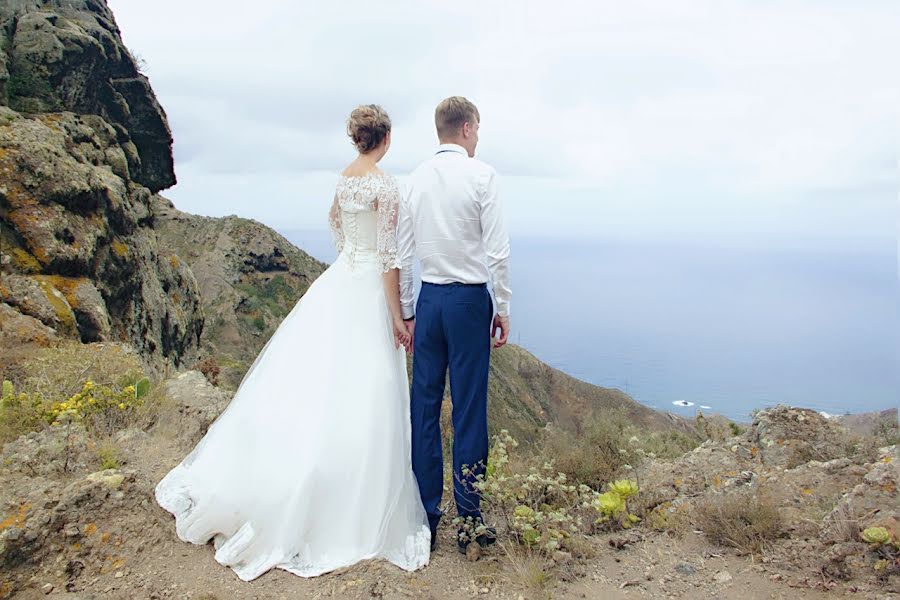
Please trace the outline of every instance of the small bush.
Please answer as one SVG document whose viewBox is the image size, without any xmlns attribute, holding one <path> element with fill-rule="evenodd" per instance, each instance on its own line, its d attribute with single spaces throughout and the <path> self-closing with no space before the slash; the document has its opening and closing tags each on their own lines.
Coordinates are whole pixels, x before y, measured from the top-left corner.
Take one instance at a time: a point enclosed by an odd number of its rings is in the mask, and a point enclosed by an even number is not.
<svg viewBox="0 0 900 600">
<path fill-rule="evenodd" d="M 597 490 L 606 482 L 618 475 L 626 464 L 633 465 L 638 459 L 635 445 L 629 443 L 628 423 L 617 413 L 613 413 L 602 419 L 597 419 L 586 425 L 581 435 L 577 436 L 563 432 L 553 431 L 553 437 L 545 439 L 546 454 L 554 457 L 556 467 L 574 481 Z"/>
<path fill-rule="evenodd" d="M 629 480 L 619 480 L 608 484 L 609 490 L 598 495 L 593 504 L 600 515 L 594 523 L 600 525 L 615 523 L 620 527 L 625 529 L 629 528 L 635 523 L 639 522 L 640 518 L 630 512 L 628 505 L 628 499 L 638 495 L 638 485 Z"/>
<path fill-rule="evenodd" d="M 196 368 L 204 375 L 211 385 L 215 386 L 219 386 L 219 376 L 221 373 L 221 369 L 215 357 L 207 357 L 199 363 Z"/>
<path fill-rule="evenodd" d="M 252 322 L 254 326 L 257 330 L 261 331 L 265 330 L 266 324 L 265 319 L 262 314 L 258 314 L 257 316 L 253 318 Z"/>
<path fill-rule="evenodd" d="M 504 430 L 494 438 L 485 472 L 476 476 L 474 486 L 482 495 L 482 511 L 487 520 L 502 526 L 498 533 L 509 541 L 550 558 L 559 550 L 577 550 L 571 542 L 577 536 L 592 532 L 598 527 L 608 528 L 629 527 L 639 520 L 628 510 L 627 501 L 638 492 L 636 483 L 626 480 L 609 483 L 609 490 L 602 495 L 588 485 L 571 483 L 566 474 L 557 470 L 552 462 L 511 460 L 510 454 L 519 444 Z M 482 524 L 456 520 L 455 524 L 463 529 L 462 535 L 471 539 L 484 533 Z M 462 475 L 469 476 L 465 468 Z"/>
<path fill-rule="evenodd" d="M 680 431 L 673 430 L 661 432 L 653 432 L 649 434 L 638 435 L 637 452 L 641 457 L 649 457 L 663 459 L 673 459 L 678 458 L 697 448 L 703 441 L 700 437 Z"/>
<path fill-rule="evenodd" d="M 88 430 L 103 435 L 109 435 L 128 426 L 136 420 L 136 416 L 143 404 L 143 397 L 139 394 L 137 385 L 130 384 L 120 389 L 110 386 L 98 386 L 88 379 L 80 391 L 64 402 L 52 403 L 45 416 L 51 424 L 60 421 L 62 417 L 68 417 L 74 420 L 83 420 Z"/>
<path fill-rule="evenodd" d="M 515 544 L 500 543 L 510 567 L 509 571 L 512 582 L 526 589 L 537 597 L 551 598 L 548 591 L 554 581 L 551 564 L 543 554 Z"/>
<path fill-rule="evenodd" d="M 637 428 L 621 412 L 612 412 L 587 424 L 580 436 L 557 431 L 544 440 L 547 455 L 555 457 L 555 466 L 576 483 L 587 485 L 599 491 L 605 483 L 627 474 L 648 458 L 677 458 L 697 447 L 702 441 L 699 437 L 678 431 L 654 432 L 648 433 Z"/>
<path fill-rule="evenodd" d="M 118 344 L 106 343 L 84 344 L 76 342 L 65 342 L 54 348 L 46 349 L 22 363 L 23 377 L 21 388 L 30 393 L 35 393 L 45 398 L 68 398 L 81 390 L 85 381 L 89 380 L 99 385 L 119 387 L 135 384 L 144 377 L 143 369 L 139 358 L 133 352 Z"/>
<path fill-rule="evenodd" d="M 23 393 L 17 393 L 10 381 L 4 379 L 2 398 L 0 402 L 0 446 L 15 439 L 24 434 L 39 429 L 45 422 L 42 409 L 43 403 L 39 396 L 35 396 Z"/>
<path fill-rule="evenodd" d="M 4 381 L 0 408 L 0 443 L 5 443 L 31 431 L 35 431 L 48 426 L 80 421 L 92 436 L 105 439 L 121 429 L 136 425 L 148 424 L 152 417 L 144 405 L 151 388 L 150 380 L 144 377 L 136 358 L 116 345 L 96 344 L 83 346 L 79 344 L 63 344 L 58 348 L 48 349 L 23 364 L 25 376 L 21 391 L 10 381 Z"/>
<path fill-rule="evenodd" d="M 874 560 L 873 569 L 879 578 L 886 580 L 895 575 L 900 575 L 900 540 L 894 532 L 884 526 L 868 527 L 860 533 L 860 538 L 868 545 Z"/>
<path fill-rule="evenodd" d="M 114 445 L 110 443 L 106 443 L 97 447 L 96 454 L 102 470 L 113 469 L 118 469 L 121 465 L 120 450 Z"/>
<path fill-rule="evenodd" d="M 757 488 L 749 488 L 738 492 L 727 494 L 717 494 L 699 503 L 695 511 L 696 523 L 710 541 L 719 545 L 730 546 L 748 554 L 760 554 L 769 543 L 782 533 L 783 521 L 775 501 L 764 491 Z"/>
<path fill-rule="evenodd" d="M 873 436 L 877 446 L 882 447 L 900 444 L 900 428 L 895 418 L 881 417 L 876 422 L 873 427 Z"/>
</svg>

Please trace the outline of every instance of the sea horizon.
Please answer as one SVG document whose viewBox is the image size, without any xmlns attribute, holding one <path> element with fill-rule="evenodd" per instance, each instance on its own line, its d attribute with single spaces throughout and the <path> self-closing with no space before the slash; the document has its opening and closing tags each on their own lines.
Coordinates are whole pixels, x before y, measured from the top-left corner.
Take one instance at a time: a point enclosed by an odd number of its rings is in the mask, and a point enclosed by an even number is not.
<svg viewBox="0 0 900 600">
<path fill-rule="evenodd" d="M 717 413 L 739 422 L 749 422 L 753 411 L 780 404 L 809 408 L 831 416 L 895 409 L 900 382 L 896 367 L 900 353 L 896 256 L 882 246 L 781 245 L 768 248 L 734 244 L 727 247 L 717 240 L 561 239 L 548 236 L 513 236 L 513 297 L 511 342 L 521 346 L 555 369 L 594 385 L 621 390 L 648 407 L 683 416 Z M 280 230 L 290 242 L 325 263 L 334 261 L 335 251 L 328 230 Z"/>
</svg>

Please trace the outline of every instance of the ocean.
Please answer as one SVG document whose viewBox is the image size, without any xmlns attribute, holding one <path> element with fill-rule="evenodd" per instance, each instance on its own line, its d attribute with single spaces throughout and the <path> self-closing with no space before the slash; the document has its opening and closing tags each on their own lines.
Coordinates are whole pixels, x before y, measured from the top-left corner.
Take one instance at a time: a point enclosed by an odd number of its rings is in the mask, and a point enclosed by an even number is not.
<svg viewBox="0 0 900 600">
<path fill-rule="evenodd" d="M 898 406 L 900 390 L 900 310 L 896 255 L 890 247 L 882 250 L 816 247 L 753 247 L 639 240 L 592 240 L 513 237 L 512 340 L 555 368 L 596 385 L 621 389 L 647 406 L 691 417 L 699 410 L 722 414 L 739 421 L 749 421 L 753 410 L 784 403 L 836 414 L 865 412 Z M 327 263 L 336 256 L 326 231 L 281 231 L 290 241 Z"/>
</svg>

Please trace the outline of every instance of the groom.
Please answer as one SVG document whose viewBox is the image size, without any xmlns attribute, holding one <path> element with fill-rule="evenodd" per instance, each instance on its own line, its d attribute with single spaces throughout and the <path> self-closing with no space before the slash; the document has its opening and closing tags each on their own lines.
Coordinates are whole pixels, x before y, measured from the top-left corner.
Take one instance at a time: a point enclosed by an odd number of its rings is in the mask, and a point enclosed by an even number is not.
<svg viewBox="0 0 900 600">
<path fill-rule="evenodd" d="M 454 496 L 459 517 L 471 519 L 475 527 L 483 524 L 479 495 L 472 485 L 477 475 L 484 472 L 488 454 L 487 399 L 490 350 L 505 345 L 509 335 L 509 306 L 511 295 L 509 280 L 509 239 L 505 228 L 494 168 L 473 158 L 479 139 L 480 114 L 468 99 L 456 96 L 441 101 L 434 114 L 440 147 L 410 175 L 409 185 L 401 203 L 398 228 L 398 242 L 401 261 L 401 300 L 403 315 L 413 339 L 413 377 L 411 393 L 412 464 L 431 529 L 434 551 L 443 487 L 443 464 L 440 425 L 441 407 L 448 367 L 452 400 Z M 413 307 L 412 257 L 420 259 L 422 284 L 417 304 Z M 494 542 L 493 529 L 475 539 L 482 546 Z M 466 535 L 457 535 L 458 548 L 464 553 L 470 539 Z M 496 316 L 487 284 L 490 280 L 498 308 Z"/>
</svg>

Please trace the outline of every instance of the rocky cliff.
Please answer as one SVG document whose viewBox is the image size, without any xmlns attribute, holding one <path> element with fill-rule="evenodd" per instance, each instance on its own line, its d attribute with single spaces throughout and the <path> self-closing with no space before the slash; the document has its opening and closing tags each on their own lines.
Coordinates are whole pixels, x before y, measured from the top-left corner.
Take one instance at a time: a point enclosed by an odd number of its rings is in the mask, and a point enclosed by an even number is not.
<svg viewBox="0 0 900 600">
<path fill-rule="evenodd" d="M 104 0 L 5 0 L 0 7 L 0 102 L 19 112 L 32 114 L 65 112 L 99 116 L 113 130 L 111 135 L 125 155 L 113 150 L 121 174 L 127 164 L 129 179 L 155 193 L 176 183 L 171 150 L 172 138 L 165 113 L 157 101 L 147 78 L 140 73 L 135 60 L 123 43 L 113 15 Z"/>
<path fill-rule="evenodd" d="M 169 250 L 159 244 L 154 228 L 152 194 L 175 183 L 172 155 L 172 138 L 164 112 L 124 44 L 108 7 L 100 0 L 11 1 L 0 4 L 0 265 L 2 269 L 0 301 L 24 315 L 31 316 L 63 336 L 87 342 L 114 340 L 130 342 L 153 366 L 180 365 L 197 356 L 203 323 L 199 292 L 192 272 Z"/>
<path fill-rule="evenodd" d="M 202 354 L 220 369 L 219 382 L 225 387 L 235 388 L 254 359 L 282 320 L 326 266 L 296 247 L 275 231 L 257 222 L 237 217 L 213 218 L 193 215 L 179 211 L 166 199 L 156 195 L 153 201 L 153 210 L 156 215 L 155 230 L 163 245 L 176 253 L 194 273 L 202 301 L 202 308 L 206 318 L 201 340 Z"/>
</svg>

